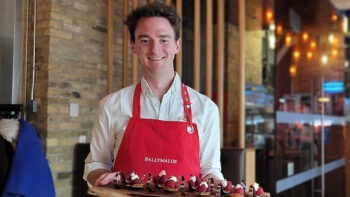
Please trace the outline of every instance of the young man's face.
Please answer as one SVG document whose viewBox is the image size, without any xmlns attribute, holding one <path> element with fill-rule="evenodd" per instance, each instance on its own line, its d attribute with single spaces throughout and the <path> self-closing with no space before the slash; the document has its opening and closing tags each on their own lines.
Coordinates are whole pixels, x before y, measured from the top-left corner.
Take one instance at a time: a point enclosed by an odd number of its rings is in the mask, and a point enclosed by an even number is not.
<svg viewBox="0 0 350 197">
<path fill-rule="evenodd" d="M 139 62 L 140 62 L 143 68 L 144 74 L 161 74 L 167 72 L 174 72 L 173 61 L 176 53 L 178 53 L 180 48 L 180 39 L 175 40 L 175 34 L 173 29 L 171 25 L 167 19 L 162 17 L 146 17 L 140 19 L 137 24 L 135 31 L 135 43 L 131 42 L 131 46 L 134 53 L 138 55 Z"/>
</svg>

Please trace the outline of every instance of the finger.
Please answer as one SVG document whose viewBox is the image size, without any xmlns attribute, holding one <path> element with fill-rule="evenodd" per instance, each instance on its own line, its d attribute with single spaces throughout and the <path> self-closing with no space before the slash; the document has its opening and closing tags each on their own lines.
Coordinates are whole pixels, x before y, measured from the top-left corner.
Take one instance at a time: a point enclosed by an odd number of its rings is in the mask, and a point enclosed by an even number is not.
<svg viewBox="0 0 350 197">
<path fill-rule="evenodd" d="M 97 184 L 100 185 L 106 185 L 111 182 L 115 180 L 115 178 L 116 172 L 112 172 L 114 173 L 106 173 L 102 175 L 101 176 L 97 181 Z"/>
<path fill-rule="evenodd" d="M 99 175 L 101 176 L 97 178 L 94 183 L 95 186 L 99 186 L 102 184 L 100 183 L 103 178 L 108 174 L 105 173 L 101 175 Z"/>
</svg>

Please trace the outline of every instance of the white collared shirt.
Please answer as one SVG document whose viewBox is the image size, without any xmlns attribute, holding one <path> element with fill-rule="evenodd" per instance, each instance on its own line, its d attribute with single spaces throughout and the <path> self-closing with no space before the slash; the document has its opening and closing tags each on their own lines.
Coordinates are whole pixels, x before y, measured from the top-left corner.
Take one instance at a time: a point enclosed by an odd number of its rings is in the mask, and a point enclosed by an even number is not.
<svg viewBox="0 0 350 197">
<path fill-rule="evenodd" d="M 102 99 L 99 104 L 98 115 L 94 123 L 90 148 L 90 153 L 85 161 L 84 179 L 86 180 L 88 174 L 95 169 L 102 169 L 111 170 L 113 167 L 113 163 L 120 146 L 123 136 L 129 120 L 132 116 L 132 104 L 135 87 L 135 85 L 131 85 L 107 96 Z M 200 149 L 200 159 L 201 177 L 205 177 L 208 173 L 219 179 L 224 179 L 221 172 L 220 151 L 220 129 L 219 112 L 215 103 L 207 97 L 191 88 L 187 87 L 190 96 L 192 112 L 192 119 L 197 125 L 199 135 Z M 184 111 L 181 89 L 181 78 L 176 73 L 173 84 L 163 97 L 161 102 L 152 92 L 145 79 L 141 79 L 141 88 L 142 90 L 140 102 L 140 113 L 141 118 L 164 120 L 171 121 L 187 121 Z"/>
</svg>

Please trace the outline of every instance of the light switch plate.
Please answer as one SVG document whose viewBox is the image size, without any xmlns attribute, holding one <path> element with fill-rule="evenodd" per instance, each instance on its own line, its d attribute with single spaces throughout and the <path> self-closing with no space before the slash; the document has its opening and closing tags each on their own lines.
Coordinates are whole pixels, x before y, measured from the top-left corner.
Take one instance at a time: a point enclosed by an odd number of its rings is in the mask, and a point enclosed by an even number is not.
<svg viewBox="0 0 350 197">
<path fill-rule="evenodd" d="M 70 103 L 70 117 L 78 117 L 79 115 L 79 104 L 75 103 Z"/>
</svg>

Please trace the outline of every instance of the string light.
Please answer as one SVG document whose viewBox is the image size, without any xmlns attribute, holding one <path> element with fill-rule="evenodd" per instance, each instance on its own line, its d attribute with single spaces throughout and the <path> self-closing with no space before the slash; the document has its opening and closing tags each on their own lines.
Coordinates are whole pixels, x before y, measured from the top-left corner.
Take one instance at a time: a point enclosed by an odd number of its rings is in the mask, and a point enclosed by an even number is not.
<svg viewBox="0 0 350 197">
<path fill-rule="evenodd" d="M 289 68 L 289 72 L 292 77 L 296 76 L 296 71 L 297 73 L 296 67 L 297 66 L 293 65 Z"/>
<path fill-rule="evenodd" d="M 286 45 L 289 45 L 287 46 L 291 45 L 291 43 L 292 39 L 290 35 L 286 35 L 285 39 Z"/>
<path fill-rule="evenodd" d="M 293 45 L 294 50 L 291 55 L 296 64 L 301 58 L 305 58 L 305 60 L 311 60 L 317 58 L 323 66 L 329 63 L 329 58 L 333 59 L 339 56 L 339 51 L 336 47 L 340 41 L 336 34 L 333 32 L 329 33 L 328 37 L 323 34 L 312 36 L 311 37 L 310 32 L 304 31 L 298 35 L 294 36 L 294 32 L 284 30 L 282 24 L 277 23 L 275 28 L 275 33 L 280 36 L 284 35 L 284 43 L 287 47 Z M 289 72 L 290 76 L 296 76 L 297 70 L 296 65 L 290 65 Z M 332 20 L 337 21 L 339 20 L 339 16 L 336 14 L 331 14 Z M 326 52 L 324 47 L 331 48 L 327 54 L 322 55 L 321 52 Z M 272 12 L 266 12 L 266 18 L 272 17 Z M 346 62 L 343 66 L 350 67 L 350 63 Z M 322 48 L 318 48 L 318 41 L 322 44 Z M 347 18 L 343 19 L 342 17 L 342 24 L 345 24 L 343 20 L 347 20 Z M 303 50 L 299 52 L 299 48 Z M 305 50 L 302 49 L 306 46 Z M 341 26 L 344 27 L 345 25 Z"/>
<path fill-rule="evenodd" d="M 308 51 L 307 54 L 307 58 L 310 59 L 313 57 L 313 53 L 310 51 Z"/>
<path fill-rule="evenodd" d="M 276 33 L 279 35 L 281 35 L 283 33 L 283 29 L 282 25 L 278 24 L 276 29 Z"/>
<path fill-rule="evenodd" d="M 321 62 L 324 64 L 327 64 L 328 62 L 328 57 L 325 55 L 324 54 L 321 58 Z"/>
<path fill-rule="evenodd" d="M 298 51 L 294 51 L 293 55 L 294 59 L 298 60 L 300 57 L 300 52 Z"/>
<path fill-rule="evenodd" d="M 330 42 L 332 44 L 334 42 L 335 38 L 333 34 L 330 34 L 328 37 L 329 44 Z"/>
<path fill-rule="evenodd" d="M 332 22 L 333 21 L 337 21 L 338 19 L 338 17 L 336 13 L 333 13 L 331 17 Z"/>
<path fill-rule="evenodd" d="M 272 20 L 273 18 L 273 12 L 271 10 L 267 10 L 266 13 L 266 20 L 269 24 Z"/>
<path fill-rule="evenodd" d="M 337 56 L 338 54 L 338 50 L 336 49 L 332 49 L 331 53 L 333 57 Z"/>
<path fill-rule="evenodd" d="M 313 41 L 310 43 L 310 46 L 313 50 L 316 46 L 316 43 L 317 42 Z"/>
<path fill-rule="evenodd" d="M 309 37 L 308 33 L 304 32 L 302 35 L 303 40 L 306 41 L 307 41 Z"/>
</svg>

